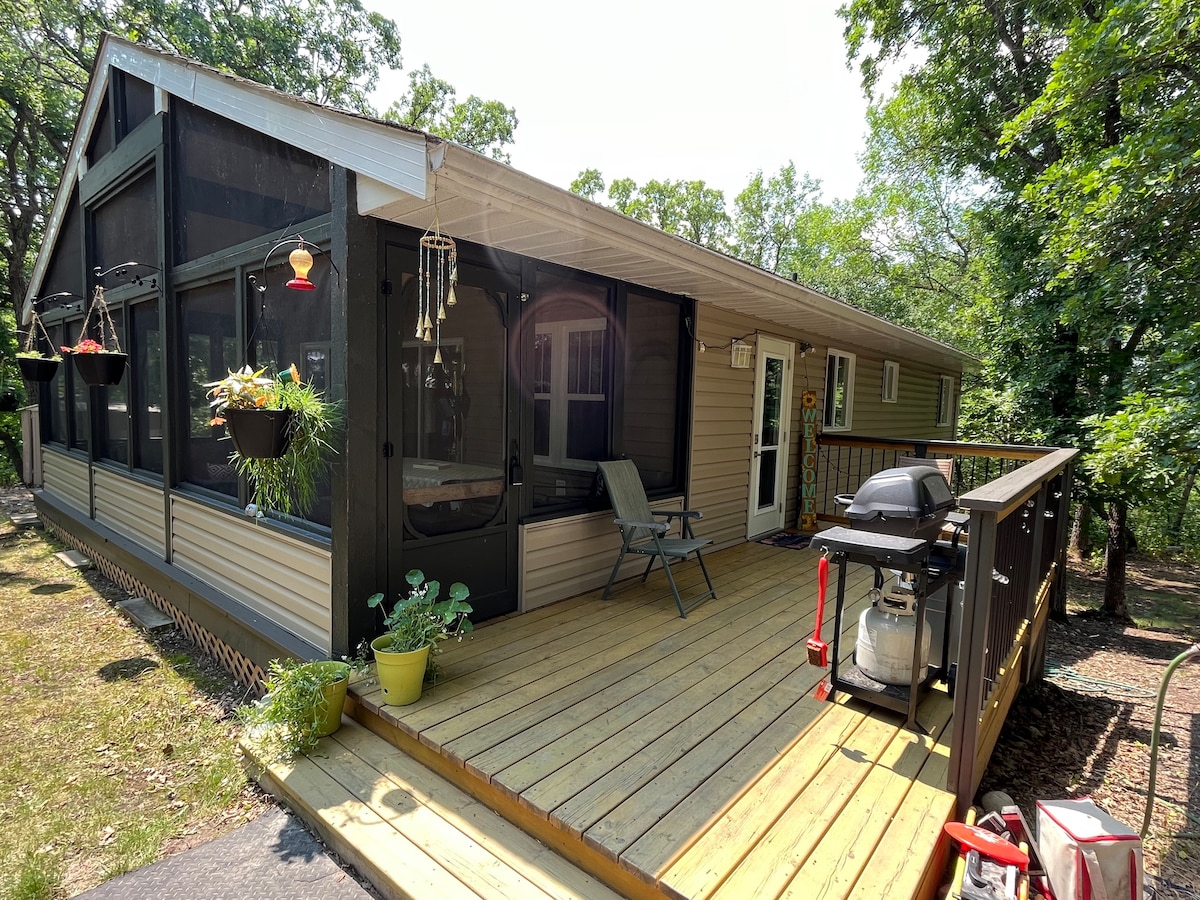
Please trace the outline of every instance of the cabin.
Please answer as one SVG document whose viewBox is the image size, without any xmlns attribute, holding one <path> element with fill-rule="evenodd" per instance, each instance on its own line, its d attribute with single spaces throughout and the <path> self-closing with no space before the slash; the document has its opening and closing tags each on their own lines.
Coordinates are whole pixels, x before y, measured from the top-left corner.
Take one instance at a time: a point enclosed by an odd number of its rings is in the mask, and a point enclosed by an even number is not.
<svg viewBox="0 0 1200 900">
<path fill-rule="evenodd" d="M 502 682 L 484 674 L 503 657 L 506 678 L 545 677 L 544 661 L 564 649 L 626 633 L 622 603 L 639 609 L 635 641 L 667 640 L 743 603 L 782 603 L 786 588 L 805 597 L 775 654 L 812 624 L 814 556 L 755 543 L 786 528 L 814 532 L 840 518 L 832 499 L 903 456 L 951 458 L 978 552 L 967 588 L 992 597 L 998 522 L 1021 519 L 1042 551 L 1014 550 L 1011 564 L 1024 570 L 999 614 L 968 603 L 956 695 L 943 697 L 911 779 L 932 759 L 926 803 L 935 798 L 914 893 L 927 887 L 941 824 L 974 790 L 1018 681 L 1029 678 L 1049 599 L 1059 595 L 1063 530 L 1043 525 L 1069 492 L 1070 458 L 1049 448 L 993 448 L 955 444 L 958 388 L 975 361 L 956 349 L 773 274 L 653 228 L 452 143 L 419 131 L 339 111 L 109 35 L 102 42 L 24 304 L 24 322 L 45 324 L 44 345 L 75 345 L 99 286 L 128 367 L 117 385 L 90 387 L 67 359 L 23 413 L 29 473 L 43 522 L 127 589 L 147 598 L 246 683 L 257 683 L 271 657 L 342 657 L 380 631 L 368 595 L 401 593 L 407 570 L 470 587 L 478 638 L 444 663 L 486 692 Z M 304 516 L 248 515 L 249 487 L 231 463 L 226 429 L 213 425 L 206 385 L 243 366 L 281 370 L 292 365 L 343 412 L 330 473 Z M 600 604 L 621 541 L 595 463 L 624 456 L 634 460 L 654 508 L 703 510 L 694 532 L 712 541 L 719 597 L 682 620 L 655 579 Z M 624 894 L 706 896 L 669 885 L 686 846 L 707 846 L 693 827 L 681 841 L 606 838 L 603 830 L 566 852 L 554 815 L 517 788 L 465 788 Z M 775 754 L 743 767 L 746 781 L 692 814 L 703 823 L 733 805 L 783 747 L 814 739 L 827 706 L 842 733 L 908 753 L 911 734 L 896 723 L 859 729 L 874 713 L 807 700 L 804 725 L 760 743 Z M 394 716 L 363 692 L 357 711 L 444 776 L 465 771 L 444 716 Z M 291 249 L 311 250 L 310 290 L 292 289 Z M 583 679 L 605 655 L 579 650 L 562 664 Z M 591 808 L 566 829 L 579 838 L 607 820 Z M 640 810 L 641 822 L 676 823 L 678 807 Z M 562 783 L 552 793 L 560 809 L 586 806 Z M 790 677 L 784 670 L 762 684 L 764 698 Z M 712 631 L 707 641 L 732 647 L 734 631 Z M 498 649 L 508 633 L 530 658 Z M 645 780 L 629 790 L 666 797 Z M 631 844 L 646 855 L 636 863 L 622 855 Z M 862 757 L 888 766 L 885 750 Z M 421 730 L 443 727 L 446 743 Z"/>
<path fill-rule="evenodd" d="M 468 584 L 480 620 L 527 611 L 603 585 L 620 541 L 594 477 L 597 459 L 634 458 L 652 502 L 704 510 L 696 533 L 725 548 L 799 523 L 806 393 L 825 417 L 821 431 L 951 440 L 965 354 L 804 287 L 662 232 L 436 137 L 313 104 L 110 36 L 100 52 L 25 304 L 40 314 L 55 345 L 74 345 L 96 285 L 101 285 L 130 364 L 121 384 L 92 391 L 68 364 L 41 390 L 39 499 L 63 529 L 110 552 L 131 574 L 255 666 L 284 652 L 309 657 L 347 654 L 376 627 L 363 602 L 374 591 L 399 592 L 408 569 Z M 205 385 L 244 365 L 282 369 L 292 364 L 343 407 L 345 422 L 332 475 L 306 518 L 246 517 L 247 490 L 230 465 L 225 429 L 213 427 Z M 437 228 L 457 245 L 456 301 L 430 344 L 417 337 L 422 236 Z M 289 290 L 288 245 L 266 260 L 272 246 L 295 235 L 313 247 L 312 291 Z"/>
</svg>

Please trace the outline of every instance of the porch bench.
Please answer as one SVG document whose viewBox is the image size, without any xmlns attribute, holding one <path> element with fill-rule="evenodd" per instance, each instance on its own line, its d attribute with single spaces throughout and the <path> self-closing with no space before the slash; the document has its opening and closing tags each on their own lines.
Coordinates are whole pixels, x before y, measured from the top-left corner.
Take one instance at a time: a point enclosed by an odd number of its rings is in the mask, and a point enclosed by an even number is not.
<svg viewBox="0 0 1200 900">
<path fill-rule="evenodd" d="M 386 898 L 529 898 L 533 900 L 620 900 L 617 893 L 452 784 L 356 722 L 345 718 L 339 732 L 322 740 L 314 754 L 267 765 L 253 759 L 246 745 L 247 768 L 263 787 L 291 808 Z"/>
</svg>

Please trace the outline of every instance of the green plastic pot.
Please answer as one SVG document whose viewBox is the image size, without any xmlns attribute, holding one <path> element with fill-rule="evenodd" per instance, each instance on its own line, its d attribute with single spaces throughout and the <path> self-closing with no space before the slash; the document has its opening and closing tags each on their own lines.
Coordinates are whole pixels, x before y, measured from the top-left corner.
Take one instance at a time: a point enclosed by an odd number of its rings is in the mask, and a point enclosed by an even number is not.
<svg viewBox="0 0 1200 900">
<path fill-rule="evenodd" d="M 384 635 L 373 640 L 370 645 L 375 654 L 377 672 L 385 704 L 401 706 L 416 702 L 420 698 L 430 649 L 428 645 L 416 651 L 391 652 L 392 636 Z"/>
</svg>

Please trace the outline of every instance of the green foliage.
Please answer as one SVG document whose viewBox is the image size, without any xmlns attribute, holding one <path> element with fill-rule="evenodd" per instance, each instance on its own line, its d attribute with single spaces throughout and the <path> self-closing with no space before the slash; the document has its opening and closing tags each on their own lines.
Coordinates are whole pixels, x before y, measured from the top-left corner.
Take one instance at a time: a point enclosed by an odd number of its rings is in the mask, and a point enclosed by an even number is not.
<svg viewBox="0 0 1200 900">
<path fill-rule="evenodd" d="M 723 252 L 727 250 L 732 227 L 722 191 L 708 187 L 703 181 L 669 181 L 652 180 L 639 187 L 632 179 L 617 179 L 607 186 L 607 200 L 617 211 L 698 244 Z M 596 169 L 582 171 L 572 185 L 570 190 L 593 200 L 605 189 L 602 174 Z"/>
<path fill-rule="evenodd" d="M 1174 464 L 1164 445 L 1165 426 L 1172 413 L 1165 405 L 1152 401 L 1146 394 L 1136 394 L 1127 398 L 1121 408 L 1113 414 L 1089 416 L 1083 420 L 1092 448 L 1081 463 L 1081 469 L 1090 476 L 1094 494 L 1105 501 L 1120 500 L 1130 503 L 1140 502 L 1163 493 L 1169 485 Z"/>
<path fill-rule="evenodd" d="M 497 161 L 510 162 L 510 156 L 504 148 L 513 142 L 513 135 L 518 123 L 514 109 L 496 101 L 485 101 L 473 94 L 462 102 L 456 101 L 456 91 L 449 83 L 434 76 L 427 64 L 409 75 L 409 90 L 382 114 L 385 120 L 424 130 L 490 156 Z"/>
<path fill-rule="evenodd" d="M 269 675 L 264 683 L 265 695 L 260 699 L 237 709 L 238 718 L 247 730 L 249 738 L 271 759 L 285 759 L 312 751 L 320 740 L 319 732 L 330 707 L 323 689 L 349 677 L 351 665 L 341 662 L 303 662 L 293 659 L 284 660 L 274 659 L 269 662 Z"/>
<path fill-rule="evenodd" d="M 216 416 L 210 424 L 217 425 L 225 423 L 220 414 L 227 408 L 246 409 L 287 409 L 293 412 L 289 426 L 290 440 L 284 454 L 277 458 L 249 458 L 232 451 L 230 459 L 240 475 L 249 479 L 252 486 L 253 502 L 259 511 L 272 510 L 286 516 L 303 516 L 315 506 L 321 481 L 329 471 L 333 437 L 341 423 L 341 413 L 337 404 L 327 402 L 310 384 L 301 381 L 295 365 L 274 378 L 265 377 L 265 368 L 256 371 L 247 366 L 237 372 L 230 371 L 226 378 L 206 385 Z"/>
<path fill-rule="evenodd" d="M 433 646 L 452 637 L 461 639 L 461 635 L 473 631 L 473 625 L 467 617 L 473 609 L 465 602 L 470 592 L 460 581 L 450 585 L 448 599 L 438 602 L 441 586 L 439 581 L 426 581 L 422 571 L 414 568 L 405 575 L 410 589 L 409 597 L 400 599 L 384 617 L 385 634 L 391 637 L 391 652 L 410 652 Z M 366 600 L 370 608 L 380 607 L 384 601 L 384 594 L 376 593 Z"/>
<path fill-rule="evenodd" d="M 781 272 L 781 266 L 798 253 L 807 229 L 802 228 L 802 220 L 820 194 L 820 182 L 806 174 L 798 178 L 794 164 L 790 162 L 776 174 L 765 179 L 761 170 L 754 175 L 748 185 L 735 199 L 736 242 L 734 253 L 738 258 L 774 272 Z"/>
</svg>

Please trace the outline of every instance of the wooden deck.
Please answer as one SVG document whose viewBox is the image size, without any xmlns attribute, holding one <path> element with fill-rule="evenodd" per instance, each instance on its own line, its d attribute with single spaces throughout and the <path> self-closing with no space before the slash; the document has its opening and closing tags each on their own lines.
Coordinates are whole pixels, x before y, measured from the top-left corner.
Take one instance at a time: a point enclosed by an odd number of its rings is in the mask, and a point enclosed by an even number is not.
<svg viewBox="0 0 1200 900">
<path fill-rule="evenodd" d="M 936 690 L 924 700 L 918 717 L 929 736 L 902 729 L 902 717 L 855 701 L 818 702 L 812 692 L 825 671 L 808 666 L 805 645 L 815 617 L 816 553 L 748 543 L 707 557 L 719 595 L 680 619 L 660 571 L 643 586 L 635 581 L 604 603 L 597 592 L 487 625 L 439 655 L 443 678 L 411 707 L 384 707 L 373 678 L 357 683 L 349 709 L 364 724 L 625 896 L 692 898 L 897 898 L 933 896 L 944 870 L 943 824 L 954 814 L 955 798 L 946 788 L 951 700 Z M 850 574 L 843 655 L 849 654 L 871 573 L 859 568 Z M 699 573 L 694 561 L 674 570 L 683 590 L 696 590 Z"/>
</svg>

